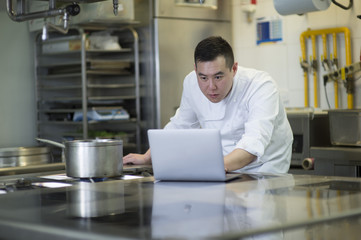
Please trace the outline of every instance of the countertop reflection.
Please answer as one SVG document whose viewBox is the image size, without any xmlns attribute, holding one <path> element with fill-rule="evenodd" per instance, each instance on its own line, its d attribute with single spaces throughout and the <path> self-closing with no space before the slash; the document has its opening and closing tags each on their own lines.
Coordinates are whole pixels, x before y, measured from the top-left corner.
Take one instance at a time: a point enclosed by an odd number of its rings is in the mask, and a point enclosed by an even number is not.
<svg viewBox="0 0 361 240">
<path fill-rule="evenodd" d="M 209 182 L 155 182 L 152 177 L 137 179 L 75 184 L 71 186 L 58 188 L 41 188 L 0 194 L 0 237 L 15 239 L 21 239 L 25 236 L 31 239 L 65 239 L 167 239 L 171 238 L 182 239 L 200 239 L 204 238 L 223 239 L 311 239 L 316 236 L 325 239 L 337 239 L 332 231 L 327 230 L 331 225 L 338 233 L 359 236 L 359 225 L 361 217 L 361 179 L 349 178 L 297 175 L 244 175 L 240 178 L 227 183 Z"/>
</svg>

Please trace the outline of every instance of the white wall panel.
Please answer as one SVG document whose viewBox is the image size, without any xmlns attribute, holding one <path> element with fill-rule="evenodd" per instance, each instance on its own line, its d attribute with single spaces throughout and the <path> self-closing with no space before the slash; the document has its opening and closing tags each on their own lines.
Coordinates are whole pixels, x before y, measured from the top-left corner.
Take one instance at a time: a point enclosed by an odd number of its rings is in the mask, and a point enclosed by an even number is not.
<svg viewBox="0 0 361 240">
<path fill-rule="evenodd" d="M 7 15 L 5 8 L 5 1 L 1 1 L 0 5 L 0 27 L 1 31 L 0 38 L 0 126 L 0 147 L 9 147 L 30 146 L 35 145 L 36 128 L 35 121 L 36 117 L 35 112 L 34 68 L 33 61 L 33 46 L 26 22 L 21 23 L 13 22 Z"/>
<path fill-rule="evenodd" d="M 354 1 L 354 7 L 350 10 L 344 10 L 332 4 L 329 9 L 324 11 L 308 13 L 300 16 L 296 15 L 282 16 L 277 13 L 273 5 L 273 0 L 258 0 L 252 23 L 247 22 L 246 14 L 242 9 L 242 0 L 233 0 L 233 31 L 235 58 L 243 65 L 268 71 L 274 77 L 280 88 L 282 93 L 286 95 L 284 103 L 286 107 L 303 107 L 304 103 L 304 87 L 303 72 L 300 66 L 301 49 L 300 42 L 300 34 L 308 29 L 321 29 L 339 27 L 346 27 L 350 28 L 351 34 L 352 58 L 353 62 L 360 61 L 361 41 L 361 20 L 355 17 L 361 14 L 361 1 Z M 256 44 L 256 19 L 263 17 L 280 17 L 283 22 L 283 43 L 271 44 L 265 46 Z M 338 40 L 339 49 L 338 53 L 341 66 L 346 65 L 344 37 L 339 35 Z M 319 75 L 319 89 L 318 94 L 319 104 L 321 108 L 328 109 L 321 77 Z M 356 81 L 355 107 L 361 107 L 361 100 L 357 97 L 361 91 L 361 80 Z M 341 84 L 339 94 L 341 103 L 340 107 L 347 108 L 345 88 Z M 309 88 L 310 96 L 309 101 L 312 107 L 314 100 L 312 75 L 309 73 Z M 334 97 L 333 87 L 327 85 L 327 90 L 332 109 L 334 105 Z M 318 41 L 318 48 L 319 58 L 322 51 L 322 42 L 320 38 Z M 311 42 L 308 45 L 308 53 L 311 54 Z M 324 73 L 321 65 L 318 70 Z M 328 47 L 332 50 L 332 43 Z"/>
</svg>

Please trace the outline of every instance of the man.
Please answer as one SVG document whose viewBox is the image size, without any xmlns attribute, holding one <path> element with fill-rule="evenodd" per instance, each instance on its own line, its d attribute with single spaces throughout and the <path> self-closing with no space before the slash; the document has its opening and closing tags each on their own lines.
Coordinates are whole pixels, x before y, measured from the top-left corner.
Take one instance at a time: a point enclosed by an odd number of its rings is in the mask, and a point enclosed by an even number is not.
<svg viewBox="0 0 361 240">
<path fill-rule="evenodd" d="M 186 76 L 183 85 L 183 92 L 180 107 L 164 129 L 172 129 L 206 128 L 219 129 L 221 133 L 225 167 L 227 172 L 236 170 L 252 172 L 285 173 L 289 170 L 292 148 L 293 135 L 274 80 L 265 72 L 241 67 L 235 62 L 231 46 L 221 37 L 209 37 L 199 42 L 194 52 L 195 70 Z M 150 149 L 144 154 L 129 154 L 123 158 L 123 163 L 144 164 L 151 163 Z"/>
</svg>

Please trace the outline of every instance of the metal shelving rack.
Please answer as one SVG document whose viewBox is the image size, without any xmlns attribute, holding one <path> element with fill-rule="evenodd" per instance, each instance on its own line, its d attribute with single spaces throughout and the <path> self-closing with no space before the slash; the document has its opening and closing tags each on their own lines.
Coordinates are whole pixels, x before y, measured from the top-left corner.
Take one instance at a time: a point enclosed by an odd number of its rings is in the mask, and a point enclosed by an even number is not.
<svg viewBox="0 0 361 240">
<path fill-rule="evenodd" d="M 131 152 L 140 152 L 141 138 L 140 84 L 139 73 L 139 41 L 137 31 L 133 28 L 129 26 L 120 28 L 95 28 L 79 27 L 71 29 L 68 35 L 52 34 L 48 40 L 42 41 L 39 33 L 36 43 L 36 55 L 35 59 L 36 73 L 36 85 L 38 129 L 38 137 L 61 142 L 65 140 L 84 139 L 103 137 L 105 132 L 107 137 L 124 139 L 124 153 Z M 87 44 L 87 37 L 90 32 L 109 30 L 119 39 L 121 50 L 108 50 L 88 49 Z M 98 108 L 109 109 L 123 108 L 130 114 L 129 119 L 119 120 L 96 121 L 84 118 L 89 110 Z M 73 121 L 74 112 L 82 111 L 84 121 Z M 59 50 L 43 51 L 46 44 L 58 45 Z M 72 49 L 68 46 L 72 45 L 78 46 Z M 64 46 L 69 49 L 61 50 Z"/>
</svg>

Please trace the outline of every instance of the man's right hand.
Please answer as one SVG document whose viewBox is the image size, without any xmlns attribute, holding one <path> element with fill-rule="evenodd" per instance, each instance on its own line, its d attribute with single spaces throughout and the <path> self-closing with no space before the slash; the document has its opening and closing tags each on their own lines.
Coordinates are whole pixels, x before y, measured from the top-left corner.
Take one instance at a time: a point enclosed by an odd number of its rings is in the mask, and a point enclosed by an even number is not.
<svg viewBox="0 0 361 240">
<path fill-rule="evenodd" d="M 123 165 L 126 164 L 144 165 L 146 165 L 151 164 L 151 160 L 150 151 L 149 149 L 145 154 L 139 154 L 131 153 L 123 157 Z"/>
</svg>

